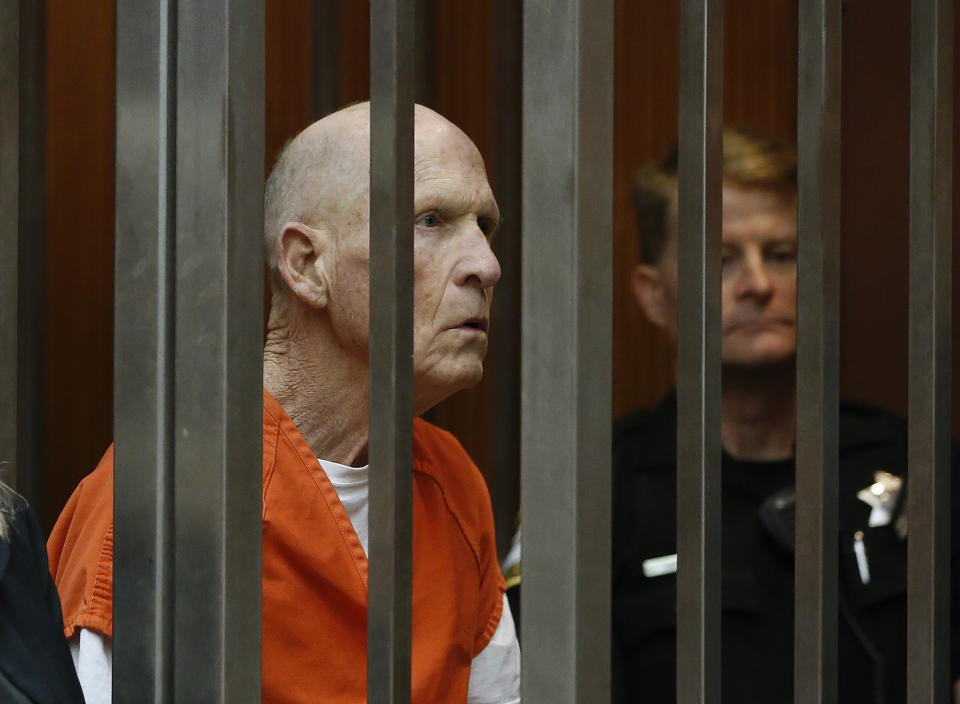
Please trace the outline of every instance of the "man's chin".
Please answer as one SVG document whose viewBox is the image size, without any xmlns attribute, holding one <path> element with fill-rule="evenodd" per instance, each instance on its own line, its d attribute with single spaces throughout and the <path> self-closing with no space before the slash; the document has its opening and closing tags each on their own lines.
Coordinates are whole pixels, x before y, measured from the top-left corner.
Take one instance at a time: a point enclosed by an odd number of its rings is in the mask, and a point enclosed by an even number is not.
<svg viewBox="0 0 960 704">
<path fill-rule="evenodd" d="M 422 377 L 415 379 L 415 392 L 418 415 L 426 411 L 460 391 L 475 387 L 483 378 L 483 363 L 479 361 L 473 364 L 461 364 L 452 369 L 441 371 L 435 369 Z"/>
</svg>

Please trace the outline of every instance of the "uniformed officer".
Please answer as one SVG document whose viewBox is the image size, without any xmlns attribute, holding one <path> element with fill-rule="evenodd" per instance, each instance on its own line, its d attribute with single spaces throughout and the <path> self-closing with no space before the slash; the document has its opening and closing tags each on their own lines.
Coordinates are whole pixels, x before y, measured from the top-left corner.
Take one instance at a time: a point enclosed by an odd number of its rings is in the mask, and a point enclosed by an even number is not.
<svg viewBox="0 0 960 704">
<path fill-rule="evenodd" d="M 722 295 L 722 588 L 723 702 L 793 703 L 794 457 L 796 418 L 796 153 L 794 147 L 728 128 L 723 141 Z M 903 509 L 907 478 L 906 427 L 902 420 L 882 411 L 854 403 L 840 404 L 840 530 L 836 541 L 840 561 L 839 702 L 892 704 L 905 701 L 906 661 L 906 523 Z M 671 392 L 658 407 L 621 417 L 614 427 L 614 556 L 613 592 L 615 701 L 657 704 L 675 701 L 676 444 L 676 397 Z M 640 233 L 641 261 L 633 271 L 633 291 L 642 310 L 676 348 L 677 325 L 677 149 L 661 165 L 640 170 L 633 193 Z M 960 652 L 953 646 L 952 682 L 960 676 Z M 953 602 L 953 633 L 960 633 L 956 589 Z"/>
</svg>

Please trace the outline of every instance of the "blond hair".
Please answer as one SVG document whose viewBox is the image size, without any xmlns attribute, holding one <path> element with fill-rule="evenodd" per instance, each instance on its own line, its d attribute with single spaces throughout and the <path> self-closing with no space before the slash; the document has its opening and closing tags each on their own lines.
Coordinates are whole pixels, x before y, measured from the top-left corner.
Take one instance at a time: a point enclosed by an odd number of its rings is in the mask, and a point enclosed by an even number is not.
<svg viewBox="0 0 960 704">
<path fill-rule="evenodd" d="M 784 187 L 795 191 L 797 180 L 797 156 L 795 146 L 737 128 L 725 127 L 723 131 L 723 180 L 747 186 Z M 647 264 L 658 264 L 663 254 L 668 237 L 668 217 L 670 203 L 676 192 L 678 180 L 678 145 L 675 143 L 666 158 L 658 164 L 645 166 L 638 171 L 632 191 L 633 201 L 637 215 L 641 261 Z"/>
</svg>

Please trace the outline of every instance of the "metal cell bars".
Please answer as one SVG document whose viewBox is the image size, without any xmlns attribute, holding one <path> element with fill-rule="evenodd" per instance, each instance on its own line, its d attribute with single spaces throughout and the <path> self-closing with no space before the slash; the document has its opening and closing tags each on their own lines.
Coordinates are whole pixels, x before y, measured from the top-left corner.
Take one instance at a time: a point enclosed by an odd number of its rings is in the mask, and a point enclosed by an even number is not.
<svg viewBox="0 0 960 704">
<path fill-rule="evenodd" d="M 44 265 L 44 233 L 45 95 L 45 8 L 43 3 L 14 0 L 0 5 L 0 124 L 0 478 L 13 485 L 35 506 L 39 503 L 39 478 L 37 469 L 40 465 L 43 383 L 43 317 L 45 294 Z"/>
<path fill-rule="evenodd" d="M 681 4 L 680 42 L 679 165 L 678 222 L 679 232 L 678 293 L 678 387 L 677 508 L 677 701 L 683 704 L 720 702 L 720 558 L 721 554 L 720 413 L 720 273 L 723 18 L 723 0 L 684 0 Z"/>
<path fill-rule="evenodd" d="M 248 28 L 264 26 L 263 0 L 122 2 L 117 7 L 117 173 L 115 320 L 115 641 L 114 695 L 118 701 L 256 702 L 260 701 L 262 291 L 263 35 Z"/>
<path fill-rule="evenodd" d="M 910 216 L 909 381 L 908 451 L 911 487 L 908 494 L 908 644 L 907 695 L 910 703 L 943 704 L 950 700 L 950 625 L 951 553 L 950 537 L 951 505 L 951 328 L 953 101 L 953 58 L 954 4 L 952 0 L 913 0 L 911 22 Z"/>
<path fill-rule="evenodd" d="M 6 107 L 0 114 L 0 321 L 0 479 L 16 485 L 17 455 L 18 341 L 18 254 L 19 250 L 20 150 L 20 86 L 27 78 L 21 78 L 20 63 L 20 14 L 18 1 L 0 4 L 0 103 Z"/>
<path fill-rule="evenodd" d="M 524 2 L 523 31 L 522 375 L 521 432 L 523 527 L 522 697 L 525 704 L 609 701 L 610 689 L 610 499 L 612 191 L 613 2 L 580 0 L 536 1 Z"/>
<path fill-rule="evenodd" d="M 840 74 L 841 0 L 818 0 L 799 3 L 798 120 L 798 302 L 796 491 L 795 644 L 794 689 L 796 702 L 829 704 L 837 700 L 837 646 L 838 570 L 836 539 L 838 532 L 839 314 L 840 209 Z"/>
<path fill-rule="evenodd" d="M 370 185 L 370 356 L 369 383 L 370 534 L 367 689 L 370 704 L 403 704 L 410 701 L 411 691 L 412 465 L 413 381 L 412 353 L 413 299 L 413 244 L 414 56 L 413 52 L 414 0 L 372 0 L 370 34 L 371 58 Z"/>
</svg>

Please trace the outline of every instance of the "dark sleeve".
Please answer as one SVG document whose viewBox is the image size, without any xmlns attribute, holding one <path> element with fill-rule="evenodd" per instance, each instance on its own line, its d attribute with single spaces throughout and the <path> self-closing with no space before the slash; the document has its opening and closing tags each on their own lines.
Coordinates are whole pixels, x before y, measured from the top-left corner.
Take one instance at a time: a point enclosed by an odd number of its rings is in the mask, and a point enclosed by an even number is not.
<svg viewBox="0 0 960 704">
<path fill-rule="evenodd" d="M 42 532 L 34 513 L 27 507 L 22 507 L 10 525 L 8 562 L 0 578 L 0 630 L 3 634 L 0 644 L 0 667 L 11 682 L 38 704 L 83 704 L 83 697 L 64 634 L 59 599 L 49 572 Z"/>
<path fill-rule="evenodd" d="M 45 543 L 39 523 L 33 510 L 28 507 L 23 510 L 26 532 L 29 537 L 29 554 L 34 558 L 38 584 L 40 585 L 40 595 L 49 621 L 55 625 L 63 633 L 63 622 L 61 605 L 53 578 L 49 570 L 49 566 Z"/>
<path fill-rule="evenodd" d="M 951 597 L 950 601 L 951 621 L 951 682 L 957 682 L 960 678 L 960 451 L 954 447 L 951 478 L 951 552 L 952 556 L 951 575 Z"/>
</svg>

